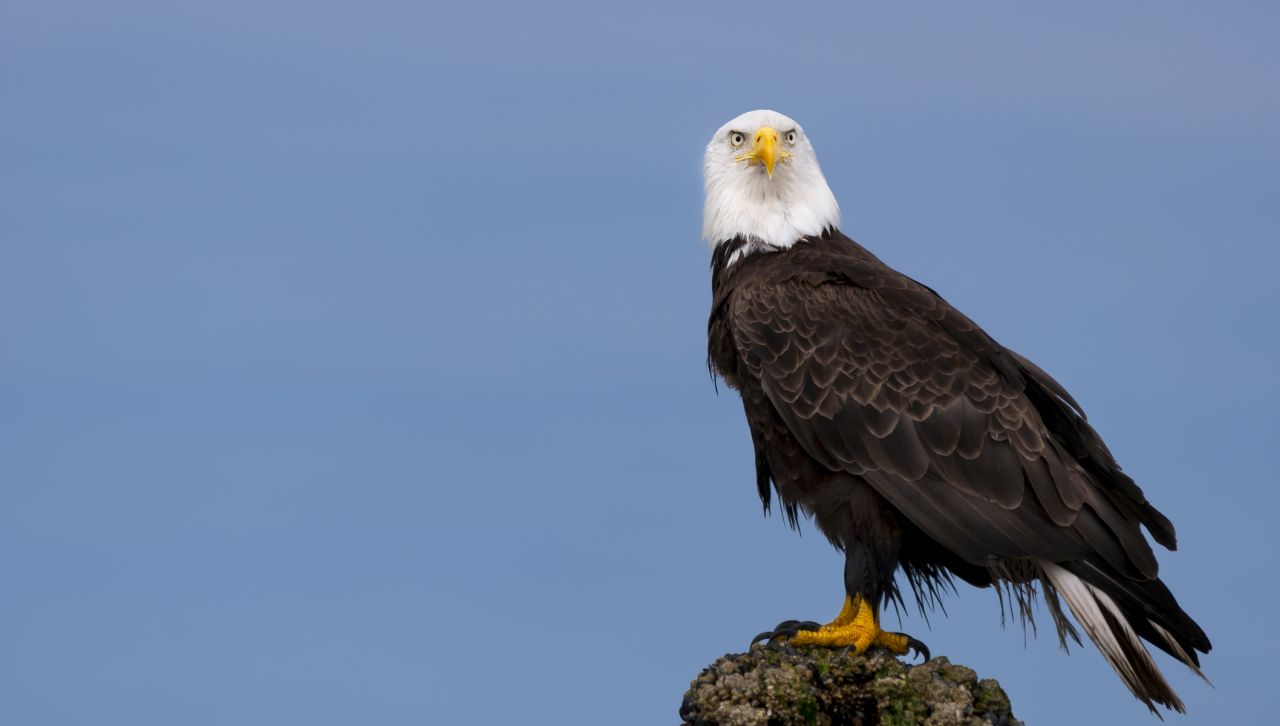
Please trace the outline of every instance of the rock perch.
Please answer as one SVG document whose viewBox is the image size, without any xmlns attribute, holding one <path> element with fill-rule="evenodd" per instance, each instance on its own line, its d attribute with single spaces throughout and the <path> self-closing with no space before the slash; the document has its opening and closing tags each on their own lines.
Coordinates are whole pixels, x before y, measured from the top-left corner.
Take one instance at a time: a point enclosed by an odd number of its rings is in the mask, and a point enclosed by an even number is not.
<svg viewBox="0 0 1280 726">
<path fill-rule="evenodd" d="M 1013 716 L 1009 699 L 995 679 L 978 679 L 974 670 L 939 657 L 920 665 L 909 665 L 880 650 L 857 657 L 822 648 L 773 649 L 755 645 L 749 652 L 722 656 L 693 680 L 679 710 L 684 723 L 693 726 L 742 726 L 783 724 L 830 725 L 926 725 L 1022 726 Z"/>
</svg>

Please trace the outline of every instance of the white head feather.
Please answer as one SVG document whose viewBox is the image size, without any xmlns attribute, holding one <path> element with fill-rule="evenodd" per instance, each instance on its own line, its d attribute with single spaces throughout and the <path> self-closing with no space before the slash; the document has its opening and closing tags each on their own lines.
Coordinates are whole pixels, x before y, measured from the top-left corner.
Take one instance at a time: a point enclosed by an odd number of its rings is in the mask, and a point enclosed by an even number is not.
<svg viewBox="0 0 1280 726">
<path fill-rule="evenodd" d="M 741 237 L 751 242 L 743 251 L 750 251 L 760 244 L 787 249 L 802 237 L 818 235 L 825 229 L 837 227 L 839 222 L 838 205 L 821 171 L 812 145 L 800 126 L 790 118 L 769 109 L 747 112 L 728 122 L 715 133 L 706 149 L 704 165 L 705 202 L 703 236 L 713 247 L 736 237 Z M 778 161 L 771 177 L 761 161 L 742 158 L 744 149 L 749 150 L 758 130 L 771 127 L 779 136 L 779 148 L 787 154 Z"/>
</svg>

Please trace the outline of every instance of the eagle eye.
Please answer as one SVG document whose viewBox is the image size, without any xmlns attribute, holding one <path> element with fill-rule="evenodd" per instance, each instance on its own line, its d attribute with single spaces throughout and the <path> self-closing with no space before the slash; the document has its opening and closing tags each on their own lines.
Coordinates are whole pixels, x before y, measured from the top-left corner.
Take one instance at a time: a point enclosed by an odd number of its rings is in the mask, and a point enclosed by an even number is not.
<svg viewBox="0 0 1280 726">
<path fill-rule="evenodd" d="M 729 135 L 730 144 L 734 147 L 740 147 L 745 141 L 745 136 L 742 132 L 732 131 Z"/>
<path fill-rule="evenodd" d="M 793 129 L 786 133 L 785 140 L 788 145 L 792 145 L 796 143 L 798 136 L 797 132 Z"/>
</svg>

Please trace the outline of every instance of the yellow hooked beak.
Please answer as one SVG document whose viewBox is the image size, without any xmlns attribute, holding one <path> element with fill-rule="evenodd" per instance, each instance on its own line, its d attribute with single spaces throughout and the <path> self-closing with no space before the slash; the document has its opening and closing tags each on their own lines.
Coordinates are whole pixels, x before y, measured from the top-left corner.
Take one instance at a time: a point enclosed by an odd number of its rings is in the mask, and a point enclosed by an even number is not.
<svg viewBox="0 0 1280 726">
<path fill-rule="evenodd" d="M 779 148 L 779 134 L 775 129 L 766 126 L 761 128 L 756 132 L 751 150 L 735 158 L 736 161 L 756 161 L 764 166 L 769 177 L 772 178 L 775 166 L 778 161 L 790 157 L 790 153 Z"/>
</svg>

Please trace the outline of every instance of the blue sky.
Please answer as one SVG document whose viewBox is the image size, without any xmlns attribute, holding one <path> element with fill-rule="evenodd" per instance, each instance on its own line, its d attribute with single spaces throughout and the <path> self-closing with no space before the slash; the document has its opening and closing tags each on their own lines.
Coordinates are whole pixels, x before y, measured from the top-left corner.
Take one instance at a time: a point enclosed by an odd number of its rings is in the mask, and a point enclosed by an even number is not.
<svg viewBox="0 0 1280 726">
<path fill-rule="evenodd" d="M 771 107 L 798 118 L 813 139 L 851 235 L 946 298 L 1067 384 L 1128 470 L 1178 526 L 1182 550 L 1162 556 L 1163 576 L 1217 645 L 1204 662 L 1215 689 L 1162 659 L 1191 712 L 1178 723 L 1250 722 L 1271 711 L 1274 580 L 1275 442 L 1280 191 L 1279 13 L 1266 3 L 1080 3 L 1032 10 L 1022 3 L 898 5 L 752 3 L 476 3 L 464 9 L 399 2 L 64 3 L 9 1 L 0 12 L 0 711 L 4 724 L 516 723 L 671 723 L 686 684 L 706 664 L 782 618 L 832 616 L 841 598 L 841 559 L 810 526 L 800 537 L 758 511 L 748 436 L 735 393 L 714 390 L 704 367 L 708 253 L 699 241 L 701 148 L 720 123 L 750 108 Z M 1053 637 L 1001 628 L 994 593 L 964 588 L 929 628 L 913 614 L 901 625 L 941 653 L 1001 680 L 1030 724 L 1131 723 L 1150 719 L 1091 648 L 1062 655 Z"/>
</svg>

